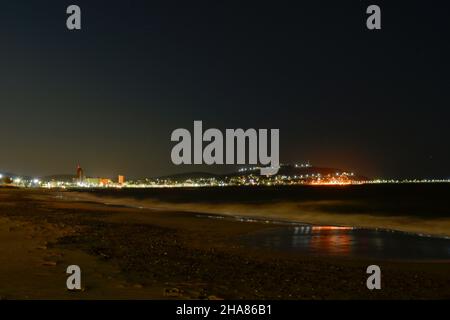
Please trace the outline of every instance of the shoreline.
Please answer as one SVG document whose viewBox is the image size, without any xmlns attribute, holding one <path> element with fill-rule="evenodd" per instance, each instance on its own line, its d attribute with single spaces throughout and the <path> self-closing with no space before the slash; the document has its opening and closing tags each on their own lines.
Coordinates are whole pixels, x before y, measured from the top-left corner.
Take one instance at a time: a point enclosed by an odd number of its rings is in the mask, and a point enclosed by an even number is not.
<svg viewBox="0 0 450 320">
<path fill-rule="evenodd" d="M 211 219 L 229 219 L 233 221 L 245 223 L 255 223 L 268 224 L 276 226 L 290 227 L 301 226 L 328 226 L 340 228 L 349 228 L 357 230 L 373 230 L 377 231 L 398 233 L 428 238 L 442 239 L 449 240 L 450 236 L 431 234 L 427 234 L 416 232 L 412 232 L 386 228 L 373 226 L 371 227 L 364 227 L 353 225 L 341 225 L 326 223 L 310 223 L 293 220 L 269 218 L 262 216 L 239 215 L 208 212 L 187 211 L 179 210 L 178 208 L 177 212 L 183 212 L 193 214 L 197 217 Z M 156 208 L 137 206 L 122 204 L 118 205 L 105 202 L 106 203 L 92 201 L 92 203 L 97 203 L 112 207 L 120 207 L 134 209 L 153 211 L 154 210 L 167 211 L 169 212 L 174 210 L 168 207 L 164 208 Z"/>
<path fill-rule="evenodd" d="M 275 223 L 298 224 L 320 226 L 320 225 L 346 227 L 351 227 L 357 229 L 365 229 L 400 232 L 417 236 L 450 239 L 450 218 L 434 218 L 431 222 L 421 218 L 406 216 L 393 216 L 389 217 L 378 215 L 335 213 L 322 212 L 311 210 L 300 213 L 291 214 L 299 211 L 298 203 L 284 203 L 281 207 L 277 204 L 266 204 L 252 205 L 227 203 L 219 204 L 197 203 L 173 203 L 160 201 L 152 199 L 140 200 L 131 198 L 103 196 L 76 191 L 63 191 L 68 199 L 76 199 L 111 206 L 120 206 L 142 210 L 169 212 L 173 211 L 207 215 L 212 215 L 239 220 L 241 218 L 258 220 L 262 222 L 269 221 Z"/>
</svg>

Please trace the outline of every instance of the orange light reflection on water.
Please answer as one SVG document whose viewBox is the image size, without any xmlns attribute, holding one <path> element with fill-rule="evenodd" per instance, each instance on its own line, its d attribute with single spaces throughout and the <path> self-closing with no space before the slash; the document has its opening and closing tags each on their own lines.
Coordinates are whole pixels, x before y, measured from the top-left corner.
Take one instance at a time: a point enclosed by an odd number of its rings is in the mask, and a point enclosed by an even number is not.
<svg viewBox="0 0 450 320">
<path fill-rule="evenodd" d="M 324 237 L 315 235 L 317 236 L 312 235 L 310 243 L 310 246 L 313 251 L 318 252 L 341 255 L 347 255 L 352 251 L 353 241 L 354 240 L 352 234 L 347 232 L 341 232 L 343 231 L 352 230 L 352 227 L 330 226 L 312 226 L 312 232 L 322 233 L 321 232 L 331 233 Z"/>
<path fill-rule="evenodd" d="M 341 226 L 312 226 L 312 231 L 319 231 L 336 230 L 353 230 L 353 227 Z"/>
</svg>

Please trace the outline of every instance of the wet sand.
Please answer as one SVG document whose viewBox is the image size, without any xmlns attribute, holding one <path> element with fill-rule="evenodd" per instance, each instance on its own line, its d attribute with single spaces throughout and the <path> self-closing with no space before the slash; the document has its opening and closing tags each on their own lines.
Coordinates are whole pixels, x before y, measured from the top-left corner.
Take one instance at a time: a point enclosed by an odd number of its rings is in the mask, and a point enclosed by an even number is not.
<svg viewBox="0 0 450 320">
<path fill-rule="evenodd" d="M 211 219 L 199 218 L 194 213 L 160 210 L 137 209 L 79 200 L 68 196 L 68 192 L 60 191 L 9 189 L 0 188 L 0 298 L 5 299 L 409 299 L 413 298 L 436 299 L 450 298 L 450 265 L 446 263 L 428 263 L 390 262 L 353 259 L 318 257 L 248 248 L 239 241 L 240 237 L 272 227 L 264 223 L 248 223 L 222 219 Z M 83 291 L 70 293 L 66 288 L 66 267 L 73 264 L 80 265 L 82 272 Z M 366 287 L 366 267 L 374 262 L 382 268 L 382 291 L 369 291 Z"/>
</svg>

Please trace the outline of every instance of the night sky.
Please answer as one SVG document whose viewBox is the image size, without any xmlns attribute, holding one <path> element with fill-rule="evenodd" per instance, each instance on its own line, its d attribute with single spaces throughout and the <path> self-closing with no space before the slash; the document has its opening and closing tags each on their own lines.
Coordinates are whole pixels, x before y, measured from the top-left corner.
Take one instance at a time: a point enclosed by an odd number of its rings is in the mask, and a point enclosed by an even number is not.
<svg viewBox="0 0 450 320">
<path fill-rule="evenodd" d="M 73 173 L 78 162 L 83 166 L 87 175 L 141 177 L 193 171 L 225 172 L 233 168 L 223 167 L 174 166 L 170 159 L 171 148 L 170 133 L 177 128 L 193 129 L 193 120 L 202 120 L 205 128 L 280 128 L 280 159 L 282 163 L 309 161 L 315 165 L 343 168 L 373 177 L 450 177 L 450 82 L 449 5 L 442 1 L 220 1 L 82 1 L 78 0 L 32 1 L 16 0 L 0 3 L 0 146 L 0 171 L 31 175 Z M 69 31 L 66 27 L 66 7 L 71 4 L 80 5 L 82 12 L 82 31 Z M 382 11 L 382 30 L 371 31 L 366 28 L 366 9 L 369 4 L 379 4 Z"/>
</svg>

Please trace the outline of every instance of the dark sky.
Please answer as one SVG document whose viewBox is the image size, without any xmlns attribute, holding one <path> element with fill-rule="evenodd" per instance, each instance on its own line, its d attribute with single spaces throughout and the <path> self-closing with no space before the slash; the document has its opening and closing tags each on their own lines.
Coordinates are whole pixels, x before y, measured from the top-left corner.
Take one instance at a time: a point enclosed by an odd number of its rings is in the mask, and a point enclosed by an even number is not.
<svg viewBox="0 0 450 320">
<path fill-rule="evenodd" d="M 199 170 L 226 171 L 231 168 L 175 166 L 170 162 L 171 132 L 180 127 L 192 130 L 193 120 L 202 120 L 206 128 L 280 128 L 280 158 L 283 163 L 307 160 L 316 165 L 339 167 L 371 176 L 398 177 L 450 177 L 449 119 L 450 113 L 450 84 L 449 5 L 444 1 L 230 1 L 88 1 L 74 0 L 36 1 L 14 0 L 0 4 L 0 143 L 1 147 L 0 172 L 14 172 L 30 175 L 42 175 L 73 172 L 79 162 L 91 176 L 114 176 L 120 172 L 129 177 L 151 176 Z M 82 8 L 82 30 L 74 32 L 66 29 L 66 6 L 76 4 Z M 365 25 L 368 4 L 379 4 L 382 10 L 382 30 L 368 31 Z"/>
</svg>

